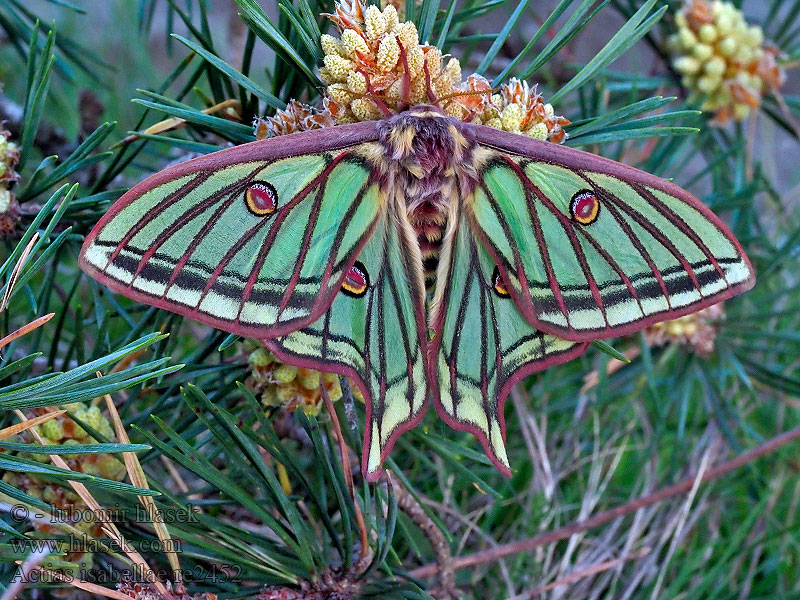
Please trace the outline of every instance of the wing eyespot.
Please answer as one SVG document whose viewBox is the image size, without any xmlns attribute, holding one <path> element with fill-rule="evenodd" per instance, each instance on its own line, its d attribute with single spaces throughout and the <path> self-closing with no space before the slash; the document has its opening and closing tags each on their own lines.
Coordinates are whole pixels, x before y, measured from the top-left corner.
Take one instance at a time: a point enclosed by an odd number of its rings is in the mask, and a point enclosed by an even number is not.
<svg viewBox="0 0 800 600">
<path fill-rule="evenodd" d="M 502 298 L 507 298 L 511 295 L 509 294 L 508 287 L 497 266 L 496 265 L 492 277 L 492 282 L 494 291 L 496 295 Z"/>
<path fill-rule="evenodd" d="M 357 298 L 363 297 L 369 287 L 369 276 L 367 271 L 363 264 L 357 261 L 350 267 L 345 276 L 341 289 L 342 292 L 346 295 Z"/>
<path fill-rule="evenodd" d="M 588 225 L 596 221 L 598 217 L 600 208 L 600 204 L 599 200 L 594 192 L 589 190 L 583 190 L 576 193 L 572 198 L 570 205 L 570 211 L 572 219 L 583 225 Z"/>
<path fill-rule="evenodd" d="M 274 186 L 266 181 L 258 181 L 250 184 L 245 192 L 245 202 L 247 207 L 250 212 L 257 216 L 269 216 L 275 212 L 278 202 L 278 195 Z"/>
</svg>

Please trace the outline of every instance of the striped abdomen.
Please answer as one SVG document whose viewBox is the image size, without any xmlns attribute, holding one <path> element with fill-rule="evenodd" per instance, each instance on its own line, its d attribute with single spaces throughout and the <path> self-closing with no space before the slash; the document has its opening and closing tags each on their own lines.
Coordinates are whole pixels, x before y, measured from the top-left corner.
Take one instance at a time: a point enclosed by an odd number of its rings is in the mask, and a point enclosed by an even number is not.
<svg viewBox="0 0 800 600">
<path fill-rule="evenodd" d="M 409 220 L 417 235 L 417 239 L 422 255 L 426 289 L 430 291 L 435 283 L 437 265 L 439 257 L 439 253 L 446 224 L 446 214 L 440 202 L 423 202 L 415 206 L 409 213 Z"/>
</svg>

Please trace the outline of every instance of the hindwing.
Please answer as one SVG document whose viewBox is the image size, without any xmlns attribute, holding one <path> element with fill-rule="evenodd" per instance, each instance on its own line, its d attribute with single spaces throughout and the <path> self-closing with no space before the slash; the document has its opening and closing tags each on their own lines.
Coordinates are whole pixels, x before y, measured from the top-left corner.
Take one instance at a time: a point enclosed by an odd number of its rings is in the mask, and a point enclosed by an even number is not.
<svg viewBox="0 0 800 600">
<path fill-rule="evenodd" d="M 422 419 L 426 405 L 428 389 L 426 371 L 427 342 L 425 325 L 424 284 L 420 267 L 421 257 L 403 206 L 390 203 L 387 209 L 379 216 L 374 234 L 361 251 L 341 291 L 323 316 L 305 328 L 264 342 L 281 360 L 351 377 L 358 385 L 365 399 L 367 411 L 362 468 L 368 479 L 373 480 L 380 476 L 382 463 L 397 437 Z"/>
<path fill-rule="evenodd" d="M 563 340 L 536 329 L 524 317 L 508 292 L 494 260 L 482 243 L 459 201 L 451 212 L 437 272 L 437 290 L 432 309 L 433 337 L 430 354 L 432 387 L 437 408 L 443 419 L 454 428 L 472 432 L 480 439 L 489 457 L 505 474 L 511 474 L 505 448 L 504 402 L 513 385 L 523 377 L 553 365 L 572 360 L 585 350 L 586 344 Z"/>
</svg>

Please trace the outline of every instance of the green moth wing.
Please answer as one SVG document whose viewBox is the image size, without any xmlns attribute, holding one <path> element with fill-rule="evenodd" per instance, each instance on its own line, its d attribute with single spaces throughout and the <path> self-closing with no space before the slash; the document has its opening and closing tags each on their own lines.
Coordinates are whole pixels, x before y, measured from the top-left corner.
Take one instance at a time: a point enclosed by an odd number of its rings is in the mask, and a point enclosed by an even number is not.
<svg viewBox="0 0 800 600">
<path fill-rule="evenodd" d="M 587 344 L 567 341 L 547 334 L 533 327 L 521 313 L 508 292 L 494 260 L 482 243 L 459 202 L 452 206 L 437 273 L 437 287 L 431 311 L 434 335 L 431 345 L 431 377 L 437 409 L 441 417 L 453 428 L 471 432 L 479 438 L 492 462 L 503 472 L 511 475 L 504 444 L 505 434 L 503 407 L 505 399 L 514 384 L 525 376 L 553 365 L 572 360 L 585 350 Z"/>
<path fill-rule="evenodd" d="M 355 257 L 369 238 L 382 209 L 382 197 L 360 152 L 376 136 L 373 123 L 343 131 L 307 132 L 278 139 L 255 142 L 182 163 L 141 182 L 116 202 L 85 240 L 80 259 L 82 268 L 102 283 L 127 296 L 237 334 L 262 339 L 285 333 L 316 320 L 330 305 Z"/>
<path fill-rule="evenodd" d="M 430 108 L 380 122 L 367 122 L 290 135 L 248 144 L 182 163 L 145 180 L 117 201 L 84 241 L 79 263 L 87 273 L 119 293 L 237 334 L 260 339 L 284 362 L 352 377 L 364 395 L 367 412 L 362 470 L 373 481 L 397 436 L 421 420 L 429 394 L 443 419 L 455 428 L 476 433 L 495 465 L 509 474 L 502 405 L 512 386 L 525 375 L 573 359 L 585 350 L 587 341 L 633 332 L 652 323 L 684 315 L 742 292 L 754 284 L 753 268 L 733 235 L 703 204 L 679 188 L 640 171 L 579 151 L 451 119 Z M 445 228 L 437 260 L 435 288 L 429 306 L 423 273 L 433 256 L 423 256 L 422 243 L 440 239 L 424 228 L 438 226 L 440 216 Z M 413 208 L 437 190 L 441 196 L 412 219 Z M 469 154 L 447 154 L 456 145 Z M 433 219 L 425 210 L 444 211 Z"/>
<path fill-rule="evenodd" d="M 379 216 L 374 233 L 360 253 L 328 311 L 315 322 L 297 331 L 264 342 L 278 358 L 289 363 L 348 376 L 355 380 L 365 399 L 367 411 L 362 467 L 367 478 L 373 481 L 380 476 L 382 464 L 397 437 L 423 417 L 427 402 L 425 301 L 424 283 L 420 269 L 421 257 L 403 207 L 391 205 Z"/>
<path fill-rule="evenodd" d="M 750 288 L 755 280 L 753 269 L 741 246 L 724 224 L 699 201 L 678 187 L 647 173 L 580 151 L 501 132 L 482 136 L 483 127 L 472 126 L 482 144 L 476 159 L 479 163 L 479 186 L 467 202 L 467 209 L 483 243 L 494 257 L 516 303 L 531 324 L 551 334 L 578 342 L 627 334 L 659 321 L 675 318 L 714 304 Z"/>
</svg>

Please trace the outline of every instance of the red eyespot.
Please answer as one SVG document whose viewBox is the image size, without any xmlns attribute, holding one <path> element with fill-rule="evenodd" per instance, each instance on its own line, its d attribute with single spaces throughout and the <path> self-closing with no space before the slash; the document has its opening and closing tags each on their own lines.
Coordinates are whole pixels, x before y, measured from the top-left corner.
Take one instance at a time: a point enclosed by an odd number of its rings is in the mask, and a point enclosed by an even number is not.
<svg viewBox="0 0 800 600">
<path fill-rule="evenodd" d="M 267 182 L 253 182 L 247 189 L 245 193 L 245 201 L 248 208 L 252 213 L 258 216 L 266 216 L 272 214 L 276 209 L 278 197 L 274 186 Z"/>
<path fill-rule="evenodd" d="M 507 298 L 511 295 L 508 291 L 508 287 L 504 279 L 500 273 L 498 267 L 495 267 L 494 272 L 492 277 L 493 285 L 494 290 L 497 295 L 503 298 Z"/>
<path fill-rule="evenodd" d="M 356 262 L 348 271 L 345 276 L 341 289 L 346 295 L 354 297 L 360 297 L 364 296 L 369 286 L 369 279 L 367 271 L 362 263 Z"/>
<path fill-rule="evenodd" d="M 600 203 L 594 192 L 590 191 L 581 191 L 574 195 L 570 204 L 570 209 L 573 219 L 579 223 L 584 225 L 588 225 L 594 222 L 598 216 L 600 207 Z"/>
</svg>

